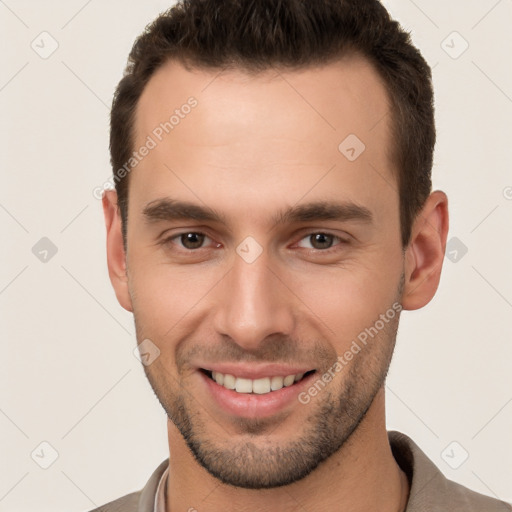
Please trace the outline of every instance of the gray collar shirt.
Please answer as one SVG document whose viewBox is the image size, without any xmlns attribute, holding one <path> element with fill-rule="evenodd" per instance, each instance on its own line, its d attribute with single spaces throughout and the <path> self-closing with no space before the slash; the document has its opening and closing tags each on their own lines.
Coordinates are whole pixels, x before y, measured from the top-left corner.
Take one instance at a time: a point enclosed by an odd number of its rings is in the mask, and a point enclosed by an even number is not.
<svg viewBox="0 0 512 512">
<path fill-rule="evenodd" d="M 500 500 L 488 497 L 471 490 L 446 478 L 436 466 L 410 437 L 396 431 L 389 431 L 388 435 L 393 455 L 399 465 L 408 477 L 410 485 L 410 492 L 406 512 L 512 512 L 512 505 Z M 90 512 L 166 512 L 166 480 L 168 475 L 169 459 L 165 459 L 158 467 L 142 490 L 134 492 L 100 507 Z M 195 508 L 207 510 L 196 503 Z M 190 508 L 194 510 L 194 503 Z"/>
</svg>

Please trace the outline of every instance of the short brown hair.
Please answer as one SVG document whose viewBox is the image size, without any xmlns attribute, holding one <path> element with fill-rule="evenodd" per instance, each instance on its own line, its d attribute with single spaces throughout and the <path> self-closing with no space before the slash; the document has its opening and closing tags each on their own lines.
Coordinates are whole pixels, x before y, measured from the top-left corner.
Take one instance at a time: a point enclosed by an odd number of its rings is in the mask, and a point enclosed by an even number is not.
<svg viewBox="0 0 512 512">
<path fill-rule="evenodd" d="M 391 136 L 394 141 L 390 157 L 396 171 L 399 190 L 401 237 L 404 248 L 410 241 L 412 223 L 431 191 L 431 172 L 436 135 L 435 128 L 431 70 L 417 48 L 413 46 L 409 35 L 390 15 L 378 0 L 182 0 L 154 20 L 136 40 L 130 53 L 124 75 L 115 92 L 111 113 L 110 148 L 113 172 L 126 166 L 133 152 L 135 111 L 144 87 L 157 69 L 170 59 L 176 59 L 193 66 L 209 69 L 230 67 L 255 72 L 275 67 L 297 69 L 334 62 L 349 52 L 359 53 L 369 60 L 384 80 L 392 105 Z M 116 178 L 115 182 L 122 221 L 123 237 L 126 249 L 128 194 L 128 175 L 123 174 L 123 179 Z"/>
</svg>

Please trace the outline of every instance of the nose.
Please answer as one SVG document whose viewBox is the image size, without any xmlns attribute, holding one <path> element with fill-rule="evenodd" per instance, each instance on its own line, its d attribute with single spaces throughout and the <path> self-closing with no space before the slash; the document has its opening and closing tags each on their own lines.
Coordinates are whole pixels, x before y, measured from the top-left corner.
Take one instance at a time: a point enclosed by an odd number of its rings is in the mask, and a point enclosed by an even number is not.
<svg viewBox="0 0 512 512">
<path fill-rule="evenodd" d="M 275 273 L 270 268 L 264 252 L 257 260 L 249 263 L 237 255 L 231 269 L 219 285 L 217 309 L 214 318 L 214 327 L 219 334 L 228 336 L 241 347 L 248 351 L 256 351 L 268 336 L 277 334 L 290 336 L 294 327 L 294 319 L 290 294 Z"/>
</svg>

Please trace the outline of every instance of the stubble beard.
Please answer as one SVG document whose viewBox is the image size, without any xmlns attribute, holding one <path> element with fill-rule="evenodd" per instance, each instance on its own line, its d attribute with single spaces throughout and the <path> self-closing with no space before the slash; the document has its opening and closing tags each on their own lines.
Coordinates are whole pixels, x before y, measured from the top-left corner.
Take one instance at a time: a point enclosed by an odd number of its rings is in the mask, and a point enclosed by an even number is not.
<svg viewBox="0 0 512 512">
<path fill-rule="evenodd" d="M 289 485 L 302 479 L 312 472 L 325 460 L 342 448 L 364 419 L 380 389 L 384 386 L 394 350 L 399 320 L 398 313 L 352 360 L 336 377 L 306 405 L 297 402 L 296 407 L 310 407 L 310 412 L 304 421 L 291 430 L 298 433 L 294 439 L 278 442 L 272 439 L 272 433 L 279 435 L 279 423 L 276 418 L 264 419 L 239 418 L 225 430 L 225 439 L 216 438 L 210 427 L 212 419 L 202 408 L 197 400 L 160 365 L 156 364 L 143 368 L 156 396 L 169 418 L 179 431 L 197 462 L 214 477 L 228 485 L 250 489 L 266 489 Z M 400 299 L 403 287 L 403 275 L 397 292 Z M 239 434 L 238 439 L 231 434 L 234 427 Z M 323 372 L 317 372 L 317 378 L 321 378 Z"/>
</svg>

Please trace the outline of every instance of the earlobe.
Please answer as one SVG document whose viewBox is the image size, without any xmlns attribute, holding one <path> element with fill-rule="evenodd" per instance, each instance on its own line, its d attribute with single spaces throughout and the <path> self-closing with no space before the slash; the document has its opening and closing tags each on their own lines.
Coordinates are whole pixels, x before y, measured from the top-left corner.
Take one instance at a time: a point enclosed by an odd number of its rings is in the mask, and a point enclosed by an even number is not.
<svg viewBox="0 0 512 512">
<path fill-rule="evenodd" d="M 425 306 L 434 297 L 439 284 L 444 257 L 449 224 L 448 215 L 448 200 L 446 194 L 441 191 L 435 191 L 430 194 L 421 211 L 416 218 L 413 224 L 410 242 L 405 252 L 405 282 L 402 297 L 402 307 L 407 310 L 414 310 Z"/>
<path fill-rule="evenodd" d="M 105 190 L 102 200 L 104 217 L 106 228 L 107 260 L 109 276 L 119 302 L 122 307 L 131 312 L 133 311 L 129 292 L 125 250 L 124 249 L 121 225 L 121 216 L 117 201 L 117 193 L 113 190 Z"/>
</svg>

